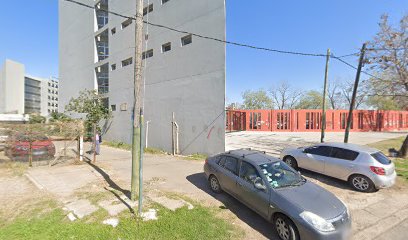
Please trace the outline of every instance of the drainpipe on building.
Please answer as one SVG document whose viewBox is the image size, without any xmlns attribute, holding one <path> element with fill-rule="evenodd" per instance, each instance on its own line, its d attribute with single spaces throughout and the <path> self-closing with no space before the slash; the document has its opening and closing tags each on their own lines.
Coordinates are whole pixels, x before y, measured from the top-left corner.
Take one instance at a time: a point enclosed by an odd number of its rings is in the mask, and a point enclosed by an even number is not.
<svg viewBox="0 0 408 240">
<path fill-rule="evenodd" d="M 176 133 L 176 139 L 175 143 L 176 141 L 175 150 L 175 154 L 178 155 L 179 153 L 179 126 L 176 121 L 175 123 L 174 121 L 174 124 L 176 128 L 175 127 Z"/>
<path fill-rule="evenodd" d="M 146 131 L 145 135 L 146 133 L 145 140 L 145 148 L 148 148 L 148 137 L 149 123 L 151 121 L 146 121 Z"/>
</svg>

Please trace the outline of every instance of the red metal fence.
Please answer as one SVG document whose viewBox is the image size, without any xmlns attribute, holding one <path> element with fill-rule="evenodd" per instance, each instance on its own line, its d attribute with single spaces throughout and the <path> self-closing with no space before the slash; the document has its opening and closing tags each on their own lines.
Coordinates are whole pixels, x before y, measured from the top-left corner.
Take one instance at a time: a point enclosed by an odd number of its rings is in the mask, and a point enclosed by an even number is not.
<svg viewBox="0 0 408 240">
<path fill-rule="evenodd" d="M 321 125 L 322 110 L 227 110 L 226 123 L 226 131 L 252 131 L 297 132 L 320 131 Z M 353 113 L 352 122 L 350 131 L 408 131 L 408 111 L 388 111 L 366 110 L 355 110 Z M 347 124 L 348 110 L 326 110 L 326 131 L 339 132 L 344 131 Z"/>
</svg>

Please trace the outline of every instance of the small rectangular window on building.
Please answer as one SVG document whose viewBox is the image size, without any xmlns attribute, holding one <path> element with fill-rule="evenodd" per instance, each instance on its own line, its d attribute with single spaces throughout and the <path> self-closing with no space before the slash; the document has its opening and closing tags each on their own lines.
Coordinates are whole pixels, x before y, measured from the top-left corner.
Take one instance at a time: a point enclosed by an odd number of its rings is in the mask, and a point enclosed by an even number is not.
<svg viewBox="0 0 408 240">
<path fill-rule="evenodd" d="M 116 111 L 116 105 L 111 105 L 111 111 Z"/>
<path fill-rule="evenodd" d="M 116 64 L 112 64 L 111 67 L 111 71 L 117 70 L 116 69 Z"/>
<path fill-rule="evenodd" d="M 132 58 L 128 58 L 128 59 L 122 61 L 122 67 L 125 67 L 132 64 L 133 60 L 132 62 Z"/>
<path fill-rule="evenodd" d="M 153 49 L 151 49 L 142 53 L 142 59 L 146 59 L 152 57 L 153 57 Z"/>
<path fill-rule="evenodd" d="M 112 35 L 116 34 L 116 27 L 111 29 L 111 33 Z"/>
<path fill-rule="evenodd" d="M 192 35 L 191 34 L 184 37 L 181 38 L 181 45 L 184 46 L 192 43 Z"/>
<path fill-rule="evenodd" d="M 169 1 L 171 0 L 161 0 L 161 3 L 162 5 L 168 2 Z"/>
<path fill-rule="evenodd" d="M 171 43 L 170 42 L 162 45 L 162 53 L 167 52 L 171 50 Z"/>
<path fill-rule="evenodd" d="M 145 7 L 144 6 L 143 12 L 143 16 L 144 16 L 153 11 L 153 4 L 151 4 L 149 5 Z"/>
<path fill-rule="evenodd" d="M 131 23 L 132 25 L 132 19 L 127 19 L 126 21 L 122 22 L 121 26 L 122 28 L 123 29 L 130 25 Z"/>
</svg>

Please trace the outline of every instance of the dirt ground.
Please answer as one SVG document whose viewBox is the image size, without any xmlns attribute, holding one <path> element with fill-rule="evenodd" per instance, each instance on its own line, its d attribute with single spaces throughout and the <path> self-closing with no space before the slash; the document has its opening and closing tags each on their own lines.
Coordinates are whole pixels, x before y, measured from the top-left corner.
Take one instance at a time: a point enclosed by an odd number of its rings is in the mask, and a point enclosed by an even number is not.
<svg viewBox="0 0 408 240">
<path fill-rule="evenodd" d="M 131 152 L 103 146 L 95 165 L 83 164 L 79 165 L 57 164 L 52 167 L 42 166 L 22 171 L 29 176 L 31 181 L 24 175 L 20 175 L 8 170 L 0 169 L 0 202 L 2 217 L 6 210 L 10 214 L 15 207 L 30 200 L 39 197 L 47 198 L 49 195 L 68 194 L 84 188 L 84 186 L 91 184 L 100 184 L 123 190 L 130 189 Z M 244 239 L 278 239 L 270 224 L 239 202 L 226 194 L 215 194 L 210 191 L 203 172 L 203 161 L 184 160 L 180 158 L 166 155 L 146 155 L 144 163 L 144 179 L 145 191 L 156 189 L 161 191 L 182 194 L 204 205 L 219 208 L 219 215 L 227 219 L 233 224 L 243 229 L 245 233 Z M 354 239 L 387 239 L 391 236 L 395 239 L 406 239 L 406 226 L 408 226 L 408 185 L 402 181 L 398 181 L 396 185 L 389 189 L 384 189 L 374 193 L 361 193 L 351 190 L 346 183 L 326 176 L 306 171 L 301 172 L 306 178 L 330 191 L 345 202 L 352 212 Z M 44 190 L 37 190 L 39 185 Z M 31 180 L 35 182 L 36 186 L 32 184 Z M 75 175 L 75 181 L 71 181 Z"/>
</svg>

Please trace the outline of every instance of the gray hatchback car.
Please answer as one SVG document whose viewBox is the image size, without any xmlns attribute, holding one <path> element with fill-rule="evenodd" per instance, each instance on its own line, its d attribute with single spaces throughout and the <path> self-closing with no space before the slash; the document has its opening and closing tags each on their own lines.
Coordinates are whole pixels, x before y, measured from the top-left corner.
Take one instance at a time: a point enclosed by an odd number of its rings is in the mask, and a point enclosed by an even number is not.
<svg viewBox="0 0 408 240">
<path fill-rule="evenodd" d="M 395 165 L 382 153 L 378 150 L 373 148 L 347 143 L 323 143 L 308 147 L 287 149 L 282 152 L 280 157 L 289 165 L 296 169 L 298 167 L 313 171 L 343 180 L 348 181 L 351 186 L 358 191 L 367 192 L 371 192 L 377 189 L 391 187 L 396 181 Z"/>
<path fill-rule="evenodd" d="M 204 170 L 211 189 L 217 193 L 224 191 L 232 196 L 256 212 L 268 221 L 272 222 L 279 237 L 284 240 L 293 240 L 346 239 L 350 236 L 351 228 L 351 219 L 348 209 L 343 202 L 331 193 L 319 186 L 306 180 L 295 170 L 282 161 L 258 151 L 246 150 L 235 150 L 208 158 L 205 163 Z"/>
</svg>

